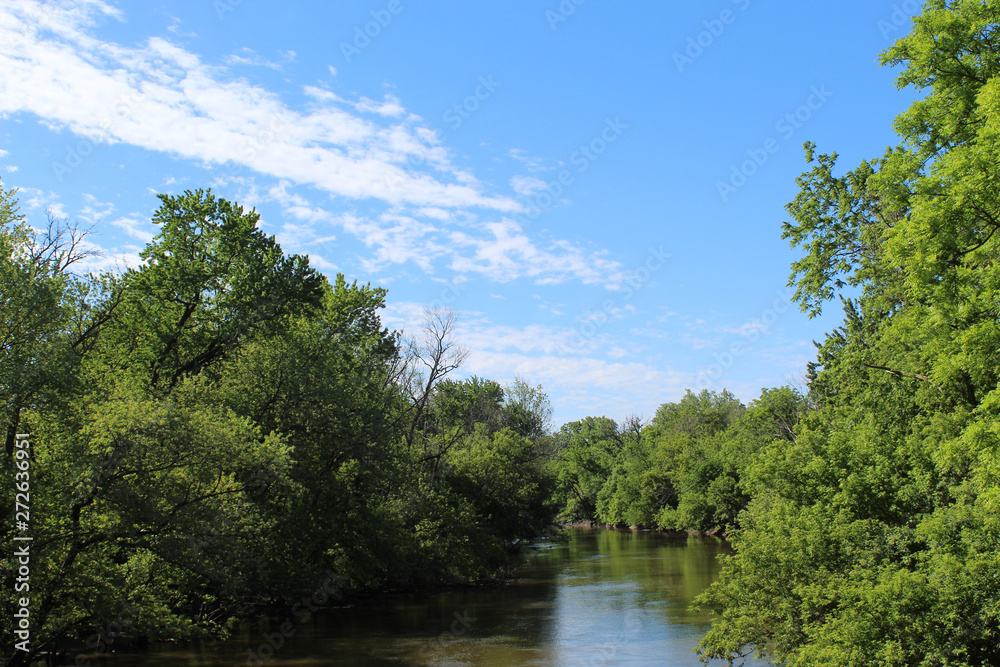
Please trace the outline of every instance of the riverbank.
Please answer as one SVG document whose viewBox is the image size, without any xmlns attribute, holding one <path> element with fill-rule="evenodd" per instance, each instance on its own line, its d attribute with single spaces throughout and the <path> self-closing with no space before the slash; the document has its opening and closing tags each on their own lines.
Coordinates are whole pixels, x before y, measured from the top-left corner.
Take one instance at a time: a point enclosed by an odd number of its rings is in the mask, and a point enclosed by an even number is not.
<svg viewBox="0 0 1000 667">
<path fill-rule="evenodd" d="M 337 613 L 354 609 L 366 610 L 418 599 L 444 595 L 466 595 L 497 589 L 518 580 L 516 574 L 538 551 L 532 546 L 541 541 L 562 542 L 566 539 L 561 526 L 553 524 L 551 530 L 508 546 L 509 562 L 488 577 L 472 581 L 459 581 L 391 586 L 367 589 L 349 589 L 339 584 L 334 573 L 328 573 L 313 591 L 306 591 L 294 600 L 255 605 L 251 610 L 232 619 L 229 625 L 230 634 L 215 633 L 188 639 L 153 638 L 130 631 L 127 622 L 117 621 L 103 628 L 90 627 L 78 638 L 57 640 L 51 648 L 35 657 L 32 665 L 71 664 L 77 656 L 83 661 L 78 664 L 94 665 L 111 655 L 145 650 L 152 646 L 171 646 L 179 650 L 207 650 L 233 640 L 235 636 L 262 636 L 289 619 L 297 619 L 316 614 Z"/>
<path fill-rule="evenodd" d="M 426 595 L 399 593 L 367 598 L 356 605 L 326 608 L 300 623 L 298 617 L 274 617 L 252 627 L 239 627 L 230 640 L 184 646 L 156 644 L 145 649 L 128 650 L 90 662 L 108 667 L 226 667 L 249 664 L 308 664 L 320 667 L 463 664 L 491 667 L 531 664 L 559 667 L 595 663 L 613 665 L 626 656 L 644 663 L 697 667 L 697 656 L 691 652 L 711 621 L 709 613 L 690 609 L 690 601 L 715 580 L 720 566 L 717 556 L 728 550 L 716 539 L 677 539 L 657 531 L 610 530 L 588 525 L 564 528 L 563 539 L 540 539 L 542 549 L 525 552 L 528 557 L 515 577 L 499 585 L 475 587 L 463 586 Z M 287 637 L 280 631 L 286 622 L 291 624 Z"/>
<path fill-rule="evenodd" d="M 723 528 L 717 528 L 709 531 L 691 530 L 669 530 L 652 527 L 632 525 L 630 526 L 600 523 L 595 521 L 578 521 L 559 524 L 560 527 L 569 528 L 601 528 L 611 530 L 641 532 L 648 532 L 671 537 L 715 537 L 726 540 L 729 533 Z"/>
</svg>

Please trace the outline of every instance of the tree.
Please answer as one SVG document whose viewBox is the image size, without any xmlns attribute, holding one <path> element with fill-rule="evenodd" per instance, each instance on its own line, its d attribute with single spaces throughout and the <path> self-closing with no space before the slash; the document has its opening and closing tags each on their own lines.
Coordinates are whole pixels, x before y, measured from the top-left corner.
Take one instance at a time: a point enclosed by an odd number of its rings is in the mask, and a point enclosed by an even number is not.
<svg viewBox="0 0 1000 667">
<path fill-rule="evenodd" d="M 20 212 L 14 190 L 5 191 L 0 184 L 0 302 L 2 306 L 0 321 L 0 409 L 7 457 L 12 456 L 15 435 L 19 427 L 21 410 L 25 408 L 44 384 L 59 377 L 66 356 L 56 343 L 69 326 L 74 295 L 82 289 L 82 281 L 71 273 L 71 268 L 96 254 L 83 243 L 88 232 L 75 224 L 56 219 L 49 213 L 47 227 L 37 234 L 29 227 Z"/>
<path fill-rule="evenodd" d="M 597 519 L 598 496 L 611 472 L 621 444 L 616 422 L 606 417 L 587 417 L 582 420 L 564 424 L 555 437 L 556 458 L 552 465 L 556 479 L 556 500 L 561 509 L 561 518 L 572 521 L 593 521 Z"/>
<path fill-rule="evenodd" d="M 729 392 L 716 393 L 705 390 L 696 395 L 688 391 L 680 401 L 661 405 L 651 423 L 643 428 L 637 419 L 627 420 L 620 432 L 623 445 L 616 459 L 613 472 L 599 494 L 598 513 L 602 521 L 618 525 L 654 526 L 667 529 L 712 531 L 721 529 L 714 502 L 731 491 L 731 480 L 723 474 L 726 464 L 721 454 L 727 431 L 742 413 L 743 405 Z"/>
<path fill-rule="evenodd" d="M 547 483 L 541 470 L 536 464 L 535 445 L 531 440 L 506 428 L 491 434 L 484 426 L 478 426 L 464 442 L 449 453 L 448 460 L 453 472 L 450 484 L 459 492 L 471 499 L 494 538 L 508 544 L 516 539 L 538 534 L 545 528 L 550 517 L 546 505 Z"/>
<path fill-rule="evenodd" d="M 140 254 L 145 264 L 129 270 L 120 278 L 128 297 L 121 309 L 123 316 L 103 326 L 104 359 L 120 372 L 141 372 L 152 386 L 168 392 L 182 377 L 195 375 L 219 361 L 253 335 L 283 326 L 287 317 L 318 306 L 321 293 L 321 279 L 303 255 L 285 256 L 276 241 L 257 229 L 258 214 L 211 195 L 211 191 L 198 190 L 177 196 L 159 195 L 161 205 L 152 218 L 161 230 Z"/>
<path fill-rule="evenodd" d="M 263 432 L 280 433 L 289 446 L 291 463 L 285 484 L 280 478 L 253 487 L 252 497 L 264 513 L 280 517 L 275 530 L 264 540 L 272 554 L 266 579 L 257 588 L 292 597 L 309 593 L 326 570 L 337 571 L 344 584 L 359 589 L 399 582 L 399 557 L 387 543 L 399 539 L 397 525 L 387 509 L 407 486 L 406 459 L 400 444 L 410 417 L 397 381 L 400 373 L 399 336 L 382 326 L 378 311 L 384 307 L 385 289 L 349 283 L 339 273 L 333 286 L 324 281 L 320 308 L 290 319 L 288 329 L 248 343 L 221 368 L 220 395 L 224 403 L 259 426 Z M 255 474 L 247 483 L 261 478 Z"/>
<path fill-rule="evenodd" d="M 505 394 L 506 398 L 503 410 L 503 421 L 505 425 L 523 436 L 537 441 L 548 432 L 552 416 L 552 408 L 547 395 L 541 385 L 533 386 L 521 377 L 517 376 L 514 381 L 505 388 Z"/>
<path fill-rule="evenodd" d="M 135 611 L 135 629 L 155 636 L 182 636 L 221 631 L 225 620 L 253 597 L 248 587 L 263 559 L 258 545 L 276 515 L 262 515 L 247 494 L 247 482 L 258 475 L 282 479 L 288 466 L 288 451 L 279 435 L 262 433 L 251 420 L 237 416 L 216 400 L 219 363 L 259 335 L 281 331 L 290 315 L 315 307 L 321 282 L 302 257 L 285 257 L 273 239 L 256 230 L 257 215 L 200 191 L 175 198 L 164 196 L 156 218 L 162 230 L 142 254 L 145 264 L 122 274 L 73 279 L 66 270 L 82 257 L 81 232 L 72 226 L 51 225 L 40 237 L 32 237 L 18 220 L 2 234 L 10 254 L 2 269 L 7 333 L 11 334 L 0 372 L 15 392 L 6 412 L 7 426 L 30 432 L 35 441 L 32 474 L 33 543 L 32 608 L 34 649 L 113 617 L 124 605 Z M 5 498 L 14 487 L 12 461 L 4 466 Z M 224 526 L 225 530 L 197 539 L 210 525 Z M 121 581 L 120 587 L 108 589 L 106 581 Z"/>
<path fill-rule="evenodd" d="M 154 218 L 161 231 L 142 252 L 143 264 L 127 271 L 79 278 L 67 270 L 86 253 L 77 228 L 60 224 L 34 236 L 19 217 L 13 195 L 0 190 L 0 293 L 5 307 L 0 316 L 0 408 L 6 430 L 31 433 L 32 570 L 30 607 L 33 652 L 10 654 L 11 664 L 25 665 L 53 643 L 89 635 L 113 622 L 127 623 L 129 633 L 154 639 L 225 635 L 237 619 L 301 599 L 335 575 L 337 587 L 360 591 L 487 580 L 507 571 L 518 543 L 551 520 L 548 482 L 535 441 L 512 427 L 536 434 L 545 420 L 546 399 L 540 388 L 516 388 L 519 412 L 512 412 L 499 383 L 478 378 L 455 383 L 445 378 L 467 354 L 453 342 L 455 313 L 430 311 L 422 333 L 405 354 L 400 334 L 381 326 L 386 290 L 337 277 L 332 284 L 257 228 L 258 215 L 202 190 L 162 199 Z M 8 455 L 0 471 L 6 508 L 14 508 L 15 458 Z M 0 556 L 6 577 L 2 605 L 11 614 L 14 601 L 12 551 Z M 0 636 L 13 647 L 12 627 L 3 626 Z M 14 521 L 6 521 L 0 533 L 9 540 Z"/>
<path fill-rule="evenodd" d="M 774 438 L 748 467 L 746 487 L 753 495 L 720 580 L 701 600 L 721 615 L 701 645 L 702 657 L 735 659 L 756 649 L 788 665 L 983 665 L 1000 663 L 1000 587 L 993 585 L 1000 562 L 1000 526 L 998 522 L 1000 419 L 1000 274 L 995 260 L 1000 250 L 1000 187 L 994 178 L 1000 161 L 1000 36 L 1000 3 L 993 0 L 930 0 L 914 20 L 913 31 L 882 54 L 882 63 L 901 68 L 898 82 L 927 92 L 895 121 L 901 144 L 841 176 L 835 174 L 836 154 L 816 155 L 814 145 L 806 144 L 806 156 L 815 166 L 801 178 L 783 234 L 805 253 L 793 266 L 791 281 L 802 309 L 815 314 L 830 298 L 843 298 L 845 322 L 826 338 L 809 370 L 811 409 L 787 437 Z M 857 296 L 842 295 L 845 286 L 853 286 Z"/>
<path fill-rule="evenodd" d="M 497 382 L 473 376 L 463 381 L 443 379 L 434 388 L 430 404 L 433 426 L 431 430 L 442 433 L 455 429 L 464 435 L 471 434 L 477 425 L 483 425 L 491 434 L 502 428 L 505 397 L 504 389 Z"/>
<path fill-rule="evenodd" d="M 416 338 L 410 341 L 408 348 L 411 365 L 411 374 L 408 380 L 409 392 L 413 407 L 413 416 L 407 436 L 407 444 L 413 444 L 418 425 L 420 425 L 436 384 L 450 372 L 460 367 L 468 355 L 468 350 L 456 344 L 453 338 L 459 318 L 454 310 L 435 308 L 425 310 L 423 325 Z"/>
</svg>

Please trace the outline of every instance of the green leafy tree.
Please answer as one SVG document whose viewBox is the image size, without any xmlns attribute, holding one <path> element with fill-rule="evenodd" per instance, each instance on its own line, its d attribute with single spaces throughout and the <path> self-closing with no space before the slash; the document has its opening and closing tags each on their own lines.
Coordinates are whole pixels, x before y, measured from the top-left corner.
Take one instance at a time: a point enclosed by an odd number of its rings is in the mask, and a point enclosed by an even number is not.
<svg viewBox="0 0 1000 667">
<path fill-rule="evenodd" d="M 718 531 L 726 525 L 727 512 L 737 511 L 734 506 L 735 479 L 731 476 L 727 452 L 727 429 L 741 417 L 743 405 L 729 392 L 716 393 L 705 390 L 696 395 L 689 390 L 679 402 L 662 404 L 650 424 L 643 429 L 633 421 L 632 428 L 622 428 L 623 446 L 617 456 L 613 472 L 599 493 L 598 512 L 603 522 L 619 525 L 634 525 L 679 530 Z"/>
<path fill-rule="evenodd" d="M 507 428 L 491 434 L 485 426 L 479 425 L 471 436 L 449 454 L 448 461 L 451 471 L 450 484 L 458 491 L 471 500 L 494 538 L 501 545 L 541 532 L 551 517 L 546 502 L 549 491 L 544 474 L 537 463 L 538 457 L 534 444 L 531 440 Z"/>
<path fill-rule="evenodd" d="M 38 233 L 34 232 L 20 213 L 15 190 L 6 190 L 0 185 L 0 329 L 0 414 L 7 458 L 13 454 L 14 438 L 19 426 L 21 410 L 30 405 L 38 391 L 47 384 L 59 381 L 71 361 L 61 341 L 70 327 L 74 300 L 85 288 L 84 282 L 72 273 L 73 267 L 95 254 L 83 246 L 86 232 L 75 225 L 49 217 L 47 227 Z"/>
<path fill-rule="evenodd" d="M 378 312 L 384 305 L 385 289 L 350 284 L 339 274 L 334 285 L 323 283 L 320 308 L 290 319 L 288 329 L 247 343 L 223 368 L 220 390 L 225 402 L 268 432 L 281 433 L 291 447 L 290 485 L 276 489 L 261 485 L 257 498 L 282 520 L 268 542 L 276 554 L 268 582 L 261 587 L 274 591 L 285 589 L 290 597 L 311 590 L 324 571 L 335 570 L 344 578 L 342 583 L 358 589 L 399 582 L 393 574 L 399 560 L 390 547 L 399 529 L 388 509 L 398 489 L 406 488 L 406 459 L 401 442 L 408 413 L 396 381 L 401 371 L 397 335 L 382 326 Z"/>
<path fill-rule="evenodd" d="M 788 665 L 987 665 L 1000 663 L 1000 588 L 994 584 L 1000 563 L 998 436 L 1000 361 L 1000 275 L 995 260 L 1000 248 L 1000 190 L 995 178 L 1000 156 L 1000 63 L 997 59 L 1000 2 L 931 0 L 925 4 L 910 33 L 882 54 L 882 63 L 900 68 L 899 83 L 927 93 L 895 121 L 902 143 L 841 176 L 835 175 L 836 154 L 817 156 L 811 144 L 805 152 L 815 167 L 799 179 L 800 192 L 790 206 L 784 235 L 805 252 L 791 273 L 799 302 L 807 312 L 818 312 L 825 302 L 840 295 L 845 306 L 845 323 L 827 337 L 809 370 L 811 410 L 788 438 L 774 439 L 748 467 L 746 487 L 753 496 L 736 539 L 737 555 L 727 561 L 720 581 L 701 599 L 721 614 L 701 646 L 703 658 L 734 658 L 756 649 Z M 841 292 L 853 286 L 851 299 Z"/>
<path fill-rule="evenodd" d="M 549 428 L 552 416 L 552 408 L 547 395 L 541 385 L 533 386 L 524 379 L 519 376 L 505 388 L 505 399 L 502 416 L 503 424 L 518 434 L 538 442 L 548 435 Z"/>
<path fill-rule="evenodd" d="M 212 195 L 210 191 L 199 190 L 178 196 L 160 195 L 161 205 L 152 218 L 161 230 L 140 255 L 145 264 L 127 271 L 120 279 L 126 297 L 119 308 L 121 315 L 102 327 L 100 359 L 108 366 L 99 372 L 130 372 L 142 374 L 157 391 L 167 391 L 183 377 L 197 374 L 221 360 L 253 335 L 283 326 L 286 317 L 319 306 L 321 278 L 301 255 L 285 256 L 276 241 L 258 229 L 259 215 Z"/>
<path fill-rule="evenodd" d="M 664 450 L 659 448 L 648 427 L 644 429 L 637 419 L 628 420 L 619 430 L 622 440 L 622 446 L 617 456 L 612 472 L 598 493 L 597 514 L 601 521 L 611 525 L 654 527 L 657 523 L 657 516 L 663 508 L 676 506 L 677 494 L 670 475 L 670 460 L 664 457 Z"/>
<path fill-rule="evenodd" d="M 617 425 L 613 420 L 605 417 L 587 417 L 582 420 L 565 424 L 555 436 L 556 457 L 552 465 L 556 482 L 556 502 L 561 508 L 560 518 L 572 521 L 592 521 L 597 519 L 598 495 L 611 473 L 621 445 Z"/>
<path fill-rule="evenodd" d="M 11 289 L 11 305 L 38 307 L 34 321 L 7 319 L 13 343 L 1 369 L 6 382 L 17 383 L 17 397 L 7 408 L 8 426 L 33 435 L 32 491 L 34 564 L 31 595 L 35 652 L 47 643 L 104 623 L 127 605 L 133 612 L 135 630 L 155 636 L 180 636 L 222 631 L 226 620 L 257 595 L 249 587 L 264 556 L 258 547 L 275 516 L 260 513 L 247 492 L 248 481 L 257 476 L 283 478 L 290 461 L 281 437 L 261 432 L 252 421 L 234 414 L 218 401 L 215 384 L 220 362 L 258 335 L 283 329 L 288 315 L 315 307 L 320 283 L 303 258 L 285 258 L 273 240 L 256 230 L 256 215 L 200 191 L 164 201 L 155 217 L 162 230 L 142 254 L 145 264 L 124 274 L 74 279 L 66 271 L 78 256 L 79 234 L 69 226 L 32 238 L 18 221 L 3 233 L 12 255 L 3 268 L 5 294 Z M 7 460 L 5 489 L 13 489 L 14 462 Z M 18 662 L 31 658 L 22 652 L 11 657 Z M 207 526 L 226 527 L 206 536 Z"/>
<path fill-rule="evenodd" d="M 420 340 L 408 346 L 380 321 L 386 290 L 337 277 L 333 285 L 258 229 L 258 214 L 200 190 L 162 199 L 154 218 L 161 230 L 140 255 L 144 263 L 120 274 L 74 276 L 70 268 L 85 257 L 80 230 L 55 220 L 41 235 L 31 231 L 18 213 L 13 193 L 0 190 L 0 390 L 0 413 L 9 445 L 0 474 L 6 507 L 11 509 L 21 447 L 14 434 L 31 433 L 32 568 L 30 604 L 33 652 L 8 654 L 11 665 L 26 665 L 54 642 L 73 641 L 115 621 L 137 636 L 177 639 L 226 634 L 240 618 L 299 600 L 335 573 L 338 586 L 356 591 L 408 588 L 494 579 L 510 570 L 522 539 L 535 535 L 552 521 L 548 404 L 544 391 L 517 380 L 508 393 L 496 382 L 478 378 L 455 383 L 444 378 L 466 355 L 453 341 L 454 314 L 431 311 Z M 13 613 L 15 568 L 9 551 L 2 556 L 5 613 Z M 14 646 L 12 627 L 0 630 L 5 646 Z M 9 542 L 13 520 L 0 529 Z"/>
<path fill-rule="evenodd" d="M 438 383 L 432 395 L 430 409 L 433 419 L 433 427 L 435 431 L 444 432 L 455 429 L 465 435 L 472 433 L 478 423 L 482 425 L 490 432 L 496 432 L 502 428 L 505 396 L 503 387 L 497 382 L 473 376 L 466 380 L 460 381 L 445 379 Z"/>
</svg>

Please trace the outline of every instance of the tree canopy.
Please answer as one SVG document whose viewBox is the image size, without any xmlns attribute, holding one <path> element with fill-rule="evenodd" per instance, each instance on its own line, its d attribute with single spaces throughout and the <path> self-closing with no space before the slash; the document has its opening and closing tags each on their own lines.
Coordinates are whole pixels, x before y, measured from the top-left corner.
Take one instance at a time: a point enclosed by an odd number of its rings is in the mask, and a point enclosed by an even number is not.
<svg viewBox="0 0 1000 667">
<path fill-rule="evenodd" d="M 479 378 L 457 381 L 445 377 L 465 358 L 453 337 L 454 313 L 432 312 L 418 344 L 381 325 L 386 290 L 337 277 L 331 284 L 303 256 L 289 255 L 258 227 L 259 215 L 202 190 L 161 197 L 153 219 L 160 231 L 140 254 L 143 263 L 124 272 L 78 275 L 72 269 L 86 256 L 81 229 L 54 219 L 46 232 L 31 230 L 18 212 L 15 192 L 0 190 L 0 407 L 8 444 L 2 468 L 4 507 L 13 508 L 16 475 L 15 434 L 31 434 L 31 652 L 9 653 L 10 665 L 25 664 L 55 642 L 78 641 L 124 617 L 130 636 L 176 639 L 224 635 L 245 616 L 296 601 L 333 577 L 338 596 L 389 588 L 433 586 L 497 578 L 515 562 L 519 542 L 551 524 L 549 479 L 543 469 L 549 405 L 542 389 L 517 380 L 509 393 L 496 382 Z M 9 549 L 4 555 L 4 613 L 13 614 L 16 597 Z M 3 626 L 4 646 L 14 646 L 12 626 Z M 14 521 L 6 521 L 0 531 L 9 542 Z"/>
<path fill-rule="evenodd" d="M 798 180 L 800 191 L 790 204 L 783 234 L 805 254 L 791 268 L 797 299 L 807 313 L 840 296 L 845 308 L 845 322 L 825 339 L 809 372 L 811 409 L 790 434 L 765 447 L 747 470 L 751 499 L 721 580 L 701 600 L 721 615 L 700 647 L 705 657 L 733 659 L 755 649 L 789 665 L 983 665 L 1000 663 L 1000 558 L 998 412 L 1000 405 L 1000 273 L 995 262 L 1000 248 L 997 170 L 1000 153 L 998 90 L 1000 2 L 930 0 L 913 20 L 913 30 L 882 54 L 882 63 L 900 68 L 898 83 L 926 93 L 895 121 L 900 144 L 838 176 L 836 153 L 817 154 L 815 145 L 806 144 L 806 159 L 814 166 Z"/>
</svg>

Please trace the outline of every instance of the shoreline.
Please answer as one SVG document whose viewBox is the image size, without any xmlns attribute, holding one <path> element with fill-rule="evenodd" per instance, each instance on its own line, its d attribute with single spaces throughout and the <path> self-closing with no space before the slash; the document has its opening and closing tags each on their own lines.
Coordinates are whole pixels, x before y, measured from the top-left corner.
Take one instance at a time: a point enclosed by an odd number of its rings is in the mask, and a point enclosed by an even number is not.
<svg viewBox="0 0 1000 667">
<path fill-rule="evenodd" d="M 634 525 L 622 525 L 601 523 L 596 521 L 575 521 L 558 524 L 559 528 L 573 528 L 604 529 L 620 531 L 643 532 L 655 533 L 670 537 L 715 537 L 720 539 L 727 540 L 729 533 L 723 528 L 718 528 L 710 531 L 662 529 L 653 527 Z"/>
</svg>

